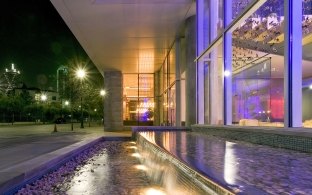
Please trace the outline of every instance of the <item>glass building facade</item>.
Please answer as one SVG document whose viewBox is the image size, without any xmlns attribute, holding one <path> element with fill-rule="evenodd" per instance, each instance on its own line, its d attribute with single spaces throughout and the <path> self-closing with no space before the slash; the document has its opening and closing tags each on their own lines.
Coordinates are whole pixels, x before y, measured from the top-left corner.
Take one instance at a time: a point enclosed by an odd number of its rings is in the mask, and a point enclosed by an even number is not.
<svg viewBox="0 0 312 195">
<path fill-rule="evenodd" d="M 276 0 L 221 0 L 217 1 L 207 0 L 198 0 L 197 5 L 197 84 L 197 124 L 217 124 L 251 126 L 294 127 L 311 127 L 312 117 L 312 101 L 311 97 L 312 91 L 312 62 L 309 56 L 311 52 L 311 28 L 312 14 L 310 1 Z"/>
<path fill-rule="evenodd" d="M 196 1 L 185 1 L 183 6 L 178 1 L 170 3 L 170 7 L 184 12 L 183 17 L 176 15 L 177 19 L 174 28 L 170 24 L 165 22 L 162 27 L 158 29 L 158 18 L 154 21 L 155 31 L 152 37 L 146 36 L 151 28 L 146 25 L 147 32 L 138 30 L 140 37 L 132 36 L 131 40 L 141 39 L 149 41 L 124 41 L 125 45 L 129 44 L 128 50 L 124 50 L 123 43 L 119 51 L 125 54 L 115 58 L 115 54 L 107 50 L 108 55 L 98 59 L 106 62 L 98 68 L 103 70 L 105 82 L 110 91 L 105 100 L 107 124 L 112 129 L 121 129 L 125 126 L 144 125 L 188 126 L 195 124 L 257 126 L 280 127 L 312 127 L 312 58 L 311 53 L 312 49 L 311 26 L 312 18 L 311 1 L 300 0 L 198 0 Z M 141 12 L 147 11 L 142 7 L 151 5 L 137 3 L 137 6 L 142 6 Z M 174 18 L 169 18 L 169 14 L 177 14 L 168 10 L 168 22 Z M 129 22 L 130 33 L 134 23 Z M 129 36 L 121 35 L 127 40 Z M 102 39 L 104 35 L 97 38 Z"/>
</svg>

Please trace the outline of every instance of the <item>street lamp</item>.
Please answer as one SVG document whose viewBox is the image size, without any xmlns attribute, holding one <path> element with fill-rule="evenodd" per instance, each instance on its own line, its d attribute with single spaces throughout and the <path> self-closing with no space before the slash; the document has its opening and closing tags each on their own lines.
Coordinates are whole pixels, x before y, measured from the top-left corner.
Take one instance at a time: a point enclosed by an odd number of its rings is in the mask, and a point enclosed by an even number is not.
<svg viewBox="0 0 312 195">
<path fill-rule="evenodd" d="M 44 94 L 42 94 L 41 97 L 41 101 L 43 101 L 43 102 L 47 100 L 47 96 Z"/>
<path fill-rule="evenodd" d="M 71 111 L 70 115 L 71 129 L 73 132 L 73 122 L 72 117 L 73 113 L 72 108 L 72 104 L 71 106 L 70 103 L 67 99 L 64 104 L 65 104 L 66 107 L 70 105 L 70 112 Z"/>
<path fill-rule="evenodd" d="M 106 94 L 106 92 L 103 88 L 100 92 L 100 94 L 103 98 L 102 97 L 103 107 L 103 127 L 104 125 L 104 97 Z"/>
<path fill-rule="evenodd" d="M 80 68 L 80 70 L 79 68 L 76 72 L 76 76 L 78 77 L 79 80 L 80 78 L 81 92 L 82 93 L 82 82 L 86 75 L 86 71 L 85 70 Z M 82 94 L 79 95 L 81 96 L 80 101 L 81 99 L 80 103 L 81 117 L 81 124 L 80 128 L 84 128 L 83 119 L 83 115 L 82 100 Z"/>
<path fill-rule="evenodd" d="M 100 95 L 104 97 L 106 95 L 106 91 L 102 89 L 100 92 Z"/>
<path fill-rule="evenodd" d="M 45 94 L 41 94 L 40 98 L 42 102 L 45 102 L 47 99 L 47 95 Z M 42 119 L 43 125 L 44 123 L 44 110 L 43 109 L 44 109 L 42 106 Z"/>
</svg>

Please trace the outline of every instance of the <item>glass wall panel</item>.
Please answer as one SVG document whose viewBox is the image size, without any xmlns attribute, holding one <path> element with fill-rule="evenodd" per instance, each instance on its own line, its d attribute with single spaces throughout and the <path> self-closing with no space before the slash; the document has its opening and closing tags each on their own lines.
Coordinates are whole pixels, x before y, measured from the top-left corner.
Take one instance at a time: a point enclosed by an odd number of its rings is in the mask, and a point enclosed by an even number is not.
<svg viewBox="0 0 312 195">
<path fill-rule="evenodd" d="M 171 126 L 175 126 L 176 122 L 175 117 L 176 117 L 175 112 L 176 114 L 176 96 L 175 83 L 172 87 L 171 86 L 169 90 L 168 105 L 168 116 L 169 124 L 167 125 Z"/>
<path fill-rule="evenodd" d="M 218 10 L 218 13 L 216 14 L 218 19 L 217 20 L 217 29 L 218 35 L 222 34 L 224 27 L 223 25 L 224 21 L 224 3 L 223 5 L 224 0 L 218 0 L 217 3 L 218 1 L 218 6 L 216 10 Z M 216 1 L 215 0 L 211 0 L 212 5 L 215 4 Z"/>
<path fill-rule="evenodd" d="M 245 8 L 246 10 L 246 6 L 247 8 L 249 4 L 255 0 L 232 0 L 232 18 L 234 19 L 238 17 L 244 10 Z"/>
<path fill-rule="evenodd" d="M 302 111 L 303 127 L 312 128 L 312 24 L 312 1 L 303 0 L 302 3 L 303 3 L 302 8 L 303 8 L 302 13 L 303 14 L 302 21 L 302 31 L 303 35 L 302 46 L 303 59 L 302 60 L 302 73 L 303 71 L 302 78 L 303 78 L 302 85 L 303 83 L 302 92 Z"/>
<path fill-rule="evenodd" d="M 233 96 L 232 100 L 233 106 L 233 123 L 241 125 L 252 126 L 275 126 L 279 127 L 283 126 L 284 116 L 284 64 L 284 14 L 283 12 L 284 0 L 268 0 L 260 7 L 236 29 L 232 32 L 233 44 L 233 58 L 232 60 L 233 72 L 232 76 L 233 80 Z"/>
<path fill-rule="evenodd" d="M 205 107 L 204 116 L 204 123 L 206 124 L 210 124 L 210 78 L 209 74 L 210 70 L 209 71 L 210 65 L 210 61 L 204 61 L 204 94 L 204 109 Z"/>
<path fill-rule="evenodd" d="M 159 74 L 159 83 L 160 89 L 159 90 L 161 94 L 164 90 L 164 69 L 163 65 L 160 69 Z"/>
<path fill-rule="evenodd" d="M 123 77 L 123 118 L 125 126 L 138 125 L 153 125 L 154 113 L 154 74 L 124 74 Z"/>
<path fill-rule="evenodd" d="M 137 111 L 138 115 L 139 125 L 144 126 L 149 126 L 153 125 L 154 115 L 154 98 L 139 98 L 139 101 L 137 105 Z"/>
<path fill-rule="evenodd" d="M 162 114 L 163 116 L 161 124 L 164 126 L 165 126 L 169 125 L 168 114 L 168 106 L 169 108 L 168 101 L 168 93 L 167 91 L 162 95 L 163 105 L 163 112 Z"/>
<path fill-rule="evenodd" d="M 138 101 L 138 74 L 124 74 L 123 77 L 123 115 L 124 125 L 137 125 L 137 113 L 136 109 Z"/>
<path fill-rule="evenodd" d="M 169 86 L 172 85 L 173 81 L 174 83 L 176 78 L 175 76 L 176 60 L 175 55 L 176 57 L 175 52 L 176 52 L 175 47 L 175 43 L 171 50 L 169 56 Z"/>
<path fill-rule="evenodd" d="M 209 16 L 210 10 L 210 0 L 204 0 L 204 9 L 203 7 L 204 11 L 204 18 L 203 23 L 204 21 L 203 28 L 203 33 L 204 35 L 203 40 L 204 44 L 204 48 L 207 48 L 210 42 L 209 35 L 210 35 L 209 30 L 210 30 L 209 26 L 209 22 L 210 14 Z"/>
<path fill-rule="evenodd" d="M 209 1 L 210 3 L 210 7 L 209 14 L 210 12 L 209 19 L 208 19 L 210 24 L 209 28 L 210 36 L 211 37 L 210 42 L 211 42 L 216 38 L 223 33 L 224 26 L 223 25 L 224 18 L 223 13 L 224 6 L 223 1 L 225 0 L 208 0 L 207 5 Z"/>
<path fill-rule="evenodd" d="M 204 70 L 204 108 L 204 120 L 205 124 L 213 124 L 215 125 L 223 123 L 223 61 L 222 44 L 217 45 L 208 55 L 203 58 Z"/>
<path fill-rule="evenodd" d="M 139 96 L 142 97 L 154 97 L 154 74 L 139 74 Z"/>
</svg>

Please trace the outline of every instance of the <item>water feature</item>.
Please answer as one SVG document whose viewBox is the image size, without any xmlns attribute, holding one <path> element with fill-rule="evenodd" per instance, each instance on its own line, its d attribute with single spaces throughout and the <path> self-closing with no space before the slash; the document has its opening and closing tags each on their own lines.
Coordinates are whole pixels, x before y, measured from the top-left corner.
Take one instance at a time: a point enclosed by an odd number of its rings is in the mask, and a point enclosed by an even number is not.
<svg viewBox="0 0 312 195">
<path fill-rule="evenodd" d="M 139 161 L 136 155 L 136 143 L 127 141 L 103 141 L 82 152 L 58 169 L 44 176 L 30 184 L 28 184 L 17 192 L 18 195 L 35 194 L 64 194 L 73 195 L 82 194 L 87 195 L 96 194 L 119 195 L 135 195 L 139 194 L 146 195 L 164 195 L 166 194 L 161 186 L 152 184 L 146 175 L 146 168 Z"/>
<path fill-rule="evenodd" d="M 150 142 L 159 146 L 167 151 L 175 157 L 203 175 L 235 193 L 244 194 L 312 194 L 312 154 L 282 149 L 236 141 L 229 140 L 196 132 L 188 132 L 182 131 L 172 132 L 154 132 L 149 131 L 138 133 Z M 148 168 L 152 167 L 155 171 L 149 176 L 154 180 L 162 184 L 169 191 L 182 186 L 185 190 L 189 184 L 181 185 L 179 173 L 169 163 L 163 162 L 158 162 L 159 160 L 146 150 L 147 146 L 144 142 L 140 152 L 141 157 Z M 195 191 L 191 194 L 202 194 L 200 191 L 196 192 Z M 168 159 L 167 156 L 162 159 Z M 153 152 L 159 153 L 158 150 Z"/>
</svg>

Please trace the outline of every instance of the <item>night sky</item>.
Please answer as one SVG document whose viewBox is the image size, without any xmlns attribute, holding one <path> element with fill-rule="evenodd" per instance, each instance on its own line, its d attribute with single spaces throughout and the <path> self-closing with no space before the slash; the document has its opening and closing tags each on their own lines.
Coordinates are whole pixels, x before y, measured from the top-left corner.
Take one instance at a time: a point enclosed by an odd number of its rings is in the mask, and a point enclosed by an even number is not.
<svg viewBox="0 0 312 195">
<path fill-rule="evenodd" d="M 78 57 L 87 58 L 86 54 L 74 36 L 68 28 L 49 0 L 18 0 L 14 1 L 10 0 L 1 1 L 0 22 L 0 73 L 2 74 L 6 68 L 10 68 L 13 62 L 16 68 L 21 71 L 22 81 L 24 81 L 28 87 L 39 87 L 43 89 L 55 89 L 56 83 L 55 78 L 57 69 L 60 65 L 64 65 L 71 59 Z"/>
</svg>

